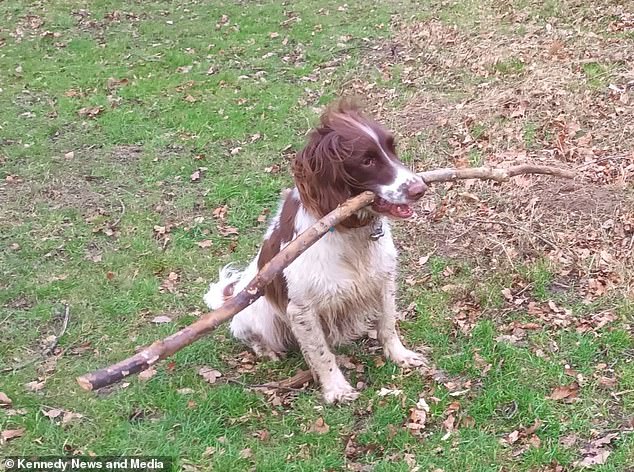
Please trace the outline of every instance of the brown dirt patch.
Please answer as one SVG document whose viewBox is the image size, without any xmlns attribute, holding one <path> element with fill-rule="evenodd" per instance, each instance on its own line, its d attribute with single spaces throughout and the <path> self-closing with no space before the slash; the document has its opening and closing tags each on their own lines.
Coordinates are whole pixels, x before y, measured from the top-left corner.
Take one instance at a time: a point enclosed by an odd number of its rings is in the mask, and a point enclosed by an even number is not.
<svg viewBox="0 0 634 472">
<path fill-rule="evenodd" d="M 411 254 L 412 271 L 420 271 L 415 262 L 428 253 L 475 260 L 479 267 L 490 270 L 547 257 L 552 261 L 558 276 L 575 278 L 589 295 L 593 286 L 599 296 L 608 287 L 631 290 L 632 275 L 628 269 L 634 259 L 634 72 L 630 66 L 634 59 L 634 38 L 619 34 L 631 26 L 619 5 L 602 5 L 603 20 L 584 14 L 584 4 L 564 1 L 564 7 L 579 14 L 539 21 L 526 11 L 505 10 L 503 6 L 478 18 L 478 23 L 466 28 L 444 23 L 438 19 L 393 21 L 394 36 L 370 49 L 366 62 L 369 71 L 378 69 L 386 80 L 398 79 L 406 94 L 401 106 L 391 107 L 399 94 L 378 88 L 360 76 L 352 88 L 380 102 L 373 111 L 401 136 L 401 147 L 419 158 L 415 166 L 421 170 L 436 167 L 459 167 L 483 165 L 505 166 L 526 161 L 575 169 L 579 177 L 573 182 L 530 176 L 517 177 L 507 184 L 467 181 L 439 186 L 421 206 L 421 216 L 415 221 L 397 225 L 404 246 Z M 600 22 L 611 19 L 608 29 Z"/>
</svg>

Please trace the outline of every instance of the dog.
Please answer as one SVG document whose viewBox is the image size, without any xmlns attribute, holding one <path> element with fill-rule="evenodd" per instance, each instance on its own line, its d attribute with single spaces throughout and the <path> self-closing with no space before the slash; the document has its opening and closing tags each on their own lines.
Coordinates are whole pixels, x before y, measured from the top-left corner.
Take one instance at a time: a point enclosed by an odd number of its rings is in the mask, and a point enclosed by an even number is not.
<svg viewBox="0 0 634 472">
<path fill-rule="evenodd" d="M 220 270 L 219 281 L 210 285 L 204 300 L 211 309 L 217 309 L 235 293 L 243 289 L 264 265 L 291 241 L 325 215 L 350 198 L 365 191 L 372 191 L 377 195 L 372 205 L 359 211 L 335 227 L 288 266 L 266 287 L 265 295 L 233 317 L 230 328 L 234 337 L 248 345 L 257 355 L 277 359 L 291 349 L 299 348 L 321 387 L 324 399 L 328 403 L 353 401 L 359 394 L 349 383 L 338 366 L 332 348 L 367 335 L 369 329 L 375 329 L 385 357 L 406 368 L 426 365 L 425 356 L 405 348 L 397 332 L 395 295 L 397 270 L 397 254 L 389 224 L 389 219 L 404 219 L 413 215 L 412 205 L 428 190 L 425 182 L 398 159 L 393 135 L 378 123 L 364 115 L 358 106 L 349 101 L 338 101 L 324 112 L 317 127 L 310 132 L 305 147 L 297 153 L 292 165 L 295 187 L 284 194 L 275 217 L 271 221 L 258 254 L 243 272 L 228 265 Z"/>
</svg>

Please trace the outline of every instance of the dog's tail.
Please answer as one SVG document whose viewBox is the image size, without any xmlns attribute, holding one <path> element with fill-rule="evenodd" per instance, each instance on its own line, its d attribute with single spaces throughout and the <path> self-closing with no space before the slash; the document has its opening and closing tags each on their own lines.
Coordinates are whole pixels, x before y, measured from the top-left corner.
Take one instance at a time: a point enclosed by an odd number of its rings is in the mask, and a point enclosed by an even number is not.
<svg viewBox="0 0 634 472">
<path fill-rule="evenodd" d="M 210 309 L 215 310 L 219 308 L 229 299 L 233 296 L 235 286 L 242 276 L 242 272 L 229 264 L 219 270 L 219 281 L 216 283 L 211 283 L 208 291 L 204 296 L 204 301 Z"/>
</svg>

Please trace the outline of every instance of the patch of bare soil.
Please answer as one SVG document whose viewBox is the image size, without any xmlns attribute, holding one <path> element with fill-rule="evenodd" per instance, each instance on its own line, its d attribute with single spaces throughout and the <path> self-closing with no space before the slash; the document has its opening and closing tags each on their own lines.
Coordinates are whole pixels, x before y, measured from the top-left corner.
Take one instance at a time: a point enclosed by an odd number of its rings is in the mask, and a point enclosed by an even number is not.
<svg viewBox="0 0 634 472">
<path fill-rule="evenodd" d="M 576 170 L 579 176 L 572 182 L 522 175 L 505 184 L 471 181 L 442 185 L 420 205 L 419 219 L 398 226 L 405 247 L 412 250 L 412 271 L 420 270 L 415 261 L 429 252 L 478 261 L 479 268 L 492 270 L 546 257 L 550 259 L 561 277 L 578 280 L 588 301 L 614 290 L 632 294 L 634 251 L 634 71 L 634 39 L 621 33 L 634 30 L 629 17 L 621 5 L 601 5 L 602 19 L 587 15 L 581 3 L 564 1 L 565 8 L 578 14 L 538 21 L 527 11 L 500 10 L 481 18 L 477 27 L 466 29 L 432 19 L 421 21 L 394 19 L 395 36 L 369 49 L 366 63 L 368 70 L 379 70 L 386 80 L 398 79 L 407 92 L 405 105 L 390 108 L 397 94 L 394 89 L 381 89 L 359 76 L 350 87 L 376 105 L 373 112 L 400 135 L 402 147 L 419 157 L 417 169 L 487 165 L 501 166 L 529 162 L 562 166 Z"/>
</svg>

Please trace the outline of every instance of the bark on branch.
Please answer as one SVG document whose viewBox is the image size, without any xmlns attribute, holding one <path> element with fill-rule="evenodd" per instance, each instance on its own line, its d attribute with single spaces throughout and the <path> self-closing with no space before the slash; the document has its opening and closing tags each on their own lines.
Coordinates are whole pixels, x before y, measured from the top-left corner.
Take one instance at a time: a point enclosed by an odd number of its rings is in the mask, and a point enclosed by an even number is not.
<svg viewBox="0 0 634 472">
<path fill-rule="evenodd" d="M 449 168 L 439 169 L 423 172 L 418 174 L 428 183 L 453 181 L 463 179 L 477 179 L 492 180 L 500 182 L 508 181 L 511 177 L 524 174 L 542 174 L 571 179 L 575 177 L 575 173 L 569 170 L 554 167 L 526 164 L 505 168 L 481 167 L 457 169 Z"/>
<path fill-rule="evenodd" d="M 317 222 L 310 228 L 300 235 L 269 261 L 242 291 L 236 294 L 220 308 L 206 314 L 190 325 L 162 340 L 158 340 L 135 355 L 113 365 L 77 378 L 79 385 L 86 390 L 93 390 L 113 384 L 127 376 L 147 369 L 158 361 L 166 358 L 212 331 L 258 299 L 263 293 L 264 288 L 270 283 L 277 274 L 291 263 L 333 227 L 373 201 L 376 196 L 371 192 L 364 192 L 346 202 Z M 424 172 L 419 174 L 427 183 L 442 182 L 473 178 L 506 181 L 513 176 L 523 174 L 546 174 L 566 178 L 573 178 L 575 174 L 567 170 L 543 166 L 520 165 L 506 169 L 490 168 L 486 167 L 461 169 L 441 169 Z"/>
</svg>

